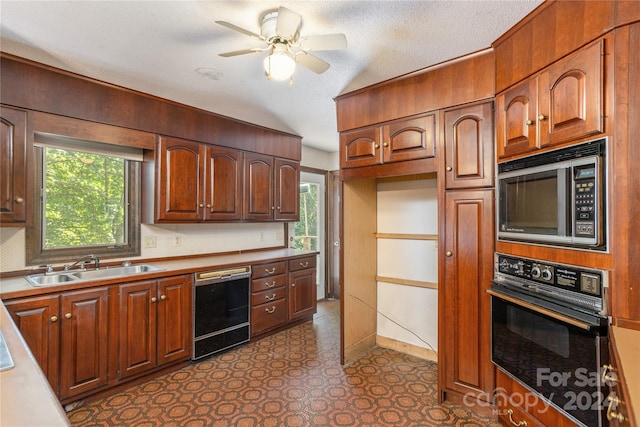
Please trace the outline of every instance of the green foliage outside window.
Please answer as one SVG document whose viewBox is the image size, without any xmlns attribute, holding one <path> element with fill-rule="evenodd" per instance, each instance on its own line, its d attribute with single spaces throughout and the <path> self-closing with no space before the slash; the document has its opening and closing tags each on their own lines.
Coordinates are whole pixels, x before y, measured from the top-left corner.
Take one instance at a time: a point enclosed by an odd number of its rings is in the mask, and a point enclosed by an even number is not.
<svg viewBox="0 0 640 427">
<path fill-rule="evenodd" d="M 294 249 L 318 250 L 318 199 L 319 185 L 307 183 L 301 185 L 300 202 L 300 221 L 295 224 L 295 234 Z"/>
<path fill-rule="evenodd" d="M 117 245 L 126 243 L 126 161 L 121 158 L 46 147 L 44 164 L 45 196 L 43 216 L 44 220 L 43 247 L 48 249 L 80 246 L 103 245 Z"/>
</svg>

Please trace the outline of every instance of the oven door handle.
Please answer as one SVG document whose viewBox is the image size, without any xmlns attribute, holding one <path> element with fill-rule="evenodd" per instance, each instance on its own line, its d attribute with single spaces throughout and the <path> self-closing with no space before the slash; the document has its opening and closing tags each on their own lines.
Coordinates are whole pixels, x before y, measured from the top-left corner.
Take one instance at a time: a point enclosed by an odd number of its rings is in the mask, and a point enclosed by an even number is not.
<svg viewBox="0 0 640 427">
<path fill-rule="evenodd" d="M 555 319 L 572 325 L 590 332 L 591 325 L 589 324 L 550 310 L 538 306 L 508 295 L 495 291 L 491 289 L 487 289 L 486 292 L 491 295 L 536 312 L 551 317 Z"/>
</svg>

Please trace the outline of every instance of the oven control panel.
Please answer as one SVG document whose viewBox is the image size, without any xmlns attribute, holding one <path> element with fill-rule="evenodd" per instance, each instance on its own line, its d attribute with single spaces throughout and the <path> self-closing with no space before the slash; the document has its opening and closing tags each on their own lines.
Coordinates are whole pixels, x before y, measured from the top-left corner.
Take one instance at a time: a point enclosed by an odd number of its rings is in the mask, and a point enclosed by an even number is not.
<svg viewBox="0 0 640 427">
<path fill-rule="evenodd" d="M 555 289 L 601 298 L 607 285 L 607 275 L 605 271 L 585 268 L 517 257 L 495 253 L 495 276 L 516 282 L 520 279 L 524 287 L 529 288 L 539 283 Z"/>
</svg>

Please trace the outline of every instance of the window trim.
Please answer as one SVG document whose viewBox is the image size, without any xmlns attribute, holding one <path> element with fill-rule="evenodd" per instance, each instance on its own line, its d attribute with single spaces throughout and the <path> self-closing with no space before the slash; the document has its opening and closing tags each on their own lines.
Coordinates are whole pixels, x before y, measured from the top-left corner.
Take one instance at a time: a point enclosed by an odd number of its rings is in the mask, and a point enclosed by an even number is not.
<svg viewBox="0 0 640 427">
<path fill-rule="evenodd" d="M 141 162 L 133 161 L 127 161 L 127 178 L 128 186 L 127 190 L 128 206 L 127 240 L 128 244 L 115 246 L 91 246 L 42 250 L 43 232 L 42 223 L 43 219 L 42 198 L 43 185 L 44 151 L 41 147 L 35 147 L 36 171 L 35 187 L 33 194 L 34 218 L 33 225 L 26 228 L 26 265 L 36 265 L 75 261 L 78 258 L 90 253 L 103 258 L 120 258 L 140 256 L 141 252 L 140 236 L 141 222 Z"/>
</svg>

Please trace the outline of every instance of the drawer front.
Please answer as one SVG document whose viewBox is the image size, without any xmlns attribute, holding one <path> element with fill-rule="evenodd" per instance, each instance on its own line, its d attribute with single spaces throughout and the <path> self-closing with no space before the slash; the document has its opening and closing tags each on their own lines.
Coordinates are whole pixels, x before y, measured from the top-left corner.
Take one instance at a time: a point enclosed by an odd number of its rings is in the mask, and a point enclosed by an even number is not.
<svg viewBox="0 0 640 427">
<path fill-rule="evenodd" d="M 253 307 L 251 311 L 251 327 L 252 335 L 255 335 L 281 325 L 287 321 L 287 308 L 285 299 L 281 299 L 275 301 Z"/>
<path fill-rule="evenodd" d="M 252 292 L 258 292 L 268 290 L 272 290 L 276 288 L 286 286 L 286 275 L 280 274 L 281 275 L 270 277 L 265 277 L 252 280 L 252 284 L 251 289 Z"/>
<path fill-rule="evenodd" d="M 270 277 L 282 274 L 284 274 L 286 270 L 286 261 L 281 261 L 279 262 L 275 262 L 273 263 L 256 265 L 252 266 L 252 277 L 253 279 L 265 277 Z"/>
<path fill-rule="evenodd" d="M 252 293 L 251 298 L 251 307 L 258 305 L 276 301 L 284 298 L 286 293 L 286 287 L 280 287 L 269 290 L 262 291 L 260 292 Z"/>
<path fill-rule="evenodd" d="M 294 259 L 289 261 L 289 271 L 295 271 L 310 268 L 316 268 L 316 255 L 306 257 Z"/>
</svg>

